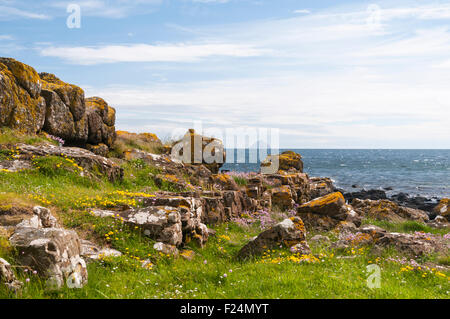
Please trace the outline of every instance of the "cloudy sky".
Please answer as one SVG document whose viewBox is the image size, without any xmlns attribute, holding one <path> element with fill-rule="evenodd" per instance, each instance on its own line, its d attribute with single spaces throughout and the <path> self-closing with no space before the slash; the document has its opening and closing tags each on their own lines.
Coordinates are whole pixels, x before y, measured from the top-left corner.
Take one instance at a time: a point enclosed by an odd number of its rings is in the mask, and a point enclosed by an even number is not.
<svg viewBox="0 0 450 319">
<path fill-rule="evenodd" d="M 0 56 L 13 57 L 43 71 L 54 73 L 64 81 L 76 84 L 85 89 L 87 96 L 101 96 L 118 111 L 117 128 L 138 132 L 154 132 L 163 138 L 193 126 L 194 121 L 201 121 L 203 127 L 212 129 L 275 128 L 280 130 L 280 146 L 292 148 L 450 148 L 450 1 L 389 1 L 213 0 L 93 0 L 71 1 L 45 0 L 0 0 Z M 67 27 L 68 4 L 78 4 L 81 9 L 81 28 Z"/>
</svg>

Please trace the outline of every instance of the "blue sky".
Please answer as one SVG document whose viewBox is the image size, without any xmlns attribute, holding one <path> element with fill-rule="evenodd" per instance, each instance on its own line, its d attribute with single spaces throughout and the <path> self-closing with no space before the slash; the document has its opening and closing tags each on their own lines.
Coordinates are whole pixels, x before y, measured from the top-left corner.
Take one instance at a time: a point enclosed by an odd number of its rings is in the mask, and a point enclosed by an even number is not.
<svg viewBox="0 0 450 319">
<path fill-rule="evenodd" d="M 204 129 L 276 128 L 280 130 L 280 146 L 288 148 L 450 148 L 450 89 L 450 1 L 354 1 L 246 0 L 92 0 L 74 1 L 47 0 L 37 1 L 0 0 L 0 56 L 10 56 L 31 65 L 41 72 L 52 72 L 65 81 L 82 86 L 88 96 L 101 96 L 118 110 L 117 128 L 138 132 L 154 132 L 164 138 L 193 126 L 193 121 L 201 121 Z M 81 9 L 81 28 L 67 28 L 67 4 L 79 4 Z"/>
</svg>

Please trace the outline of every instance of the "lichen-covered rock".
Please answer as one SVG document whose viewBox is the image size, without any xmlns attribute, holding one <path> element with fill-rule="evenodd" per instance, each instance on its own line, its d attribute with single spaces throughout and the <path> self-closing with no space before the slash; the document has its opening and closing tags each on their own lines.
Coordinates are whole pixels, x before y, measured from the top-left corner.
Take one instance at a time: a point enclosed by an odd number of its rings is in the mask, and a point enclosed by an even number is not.
<svg viewBox="0 0 450 319">
<path fill-rule="evenodd" d="M 226 174 L 214 174 L 210 176 L 210 178 L 209 183 L 219 190 L 239 190 L 239 188 L 237 184 L 233 178 L 230 175 Z"/>
<path fill-rule="evenodd" d="M 439 215 L 445 218 L 450 222 L 450 199 L 448 198 L 443 198 L 439 203 L 434 209 L 434 213 L 437 215 Z"/>
<path fill-rule="evenodd" d="M 290 186 L 284 185 L 279 187 L 271 189 L 272 196 L 272 200 L 271 198 L 272 205 L 281 209 L 284 210 L 292 209 L 295 202 L 293 196 Z"/>
<path fill-rule="evenodd" d="M 42 86 L 38 73 L 31 67 L 14 59 L 10 58 L 0 58 L 0 63 L 4 64 L 8 68 L 15 78 L 20 86 L 26 90 L 32 98 L 38 98 L 41 90 Z"/>
<path fill-rule="evenodd" d="M 11 291 L 17 293 L 22 289 L 23 283 L 16 279 L 14 272 L 13 272 L 10 264 L 5 260 L 1 258 L 0 259 L 0 284 L 4 284 Z"/>
<path fill-rule="evenodd" d="M 87 281 L 88 276 L 85 261 L 80 257 L 81 251 L 81 245 L 77 234 L 73 231 L 57 228 L 43 228 L 19 227 L 9 240 L 11 244 L 18 252 L 17 260 L 21 265 L 29 267 L 37 271 L 37 273 L 47 279 L 47 286 L 52 289 L 57 288 L 61 288 L 65 284 L 70 288 L 81 288 Z"/>
<path fill-rule="evenodd" d="M 298 214 L 311 213 L 326 216 L 332 217 L 340 215 L 343 213 L 343 209 L 345 202 L 343 195 L 339 192 L 335 192 L 313 200 L 302 205 L 298 209 Z"/>
<path fill-rule="evenodd" d="M 303 172 L 303 163 L 301 155 L 292 151 L 286 151 L 278 155 L 269 155 L 261 164 L 261 171 L 264 173 L 276 173 L 278 171 Z M 275 168 L 271 171 L 265 172 L 270 168 Z"/>
<path fill-rule="evenodd" d="M 284 245 L 288 247 L 292 247 L 305 241 L 306 237 L 306 231 L 303 223 L 301 219 L 297 217 L 293 217 L 289 219 L 286 219 L 260 234 L 243 247 L 238 254 L 239 259 L 243 259 L 261 254 L 268 249 L 272 249 L 281 245 Z"/>
<path fill-rule="evenodd" d="M 73 117 L 73 121 L 79 121 L 83 116 L 85 112 L 85 98 L 84 91 L 76 85 L 66 83 L 62 81 L 54 75 L 49 73 L 40 73 L 39 75 L 42 81 L 43 89 L 57 93 L 61 100 L 69 109 Z"/>
<path fill-rule="evenodd" d="M 97 144 L 101 143 L 105 144 L 109 147 L 112 146 L 116 138 L 116 134 L 114 125 L 115 117 L 115 110 L 111 107 L 102 99 L 98 97 L 90 97 L 85 100 L 87 116 L 89 131 L 88 142 L 92 144 Z"/>
<path fill-rule="evenodd" d="M 310 185 L 310 193 L 311 199 L 313 199 L 327 195 L 334 192 L 334 186 L 332 180 L 329 178 L 313 177 L 309 179 Z"/>
<path fill-rule="evenodd" d="M 108 146 L 102 143 L 101 143 L 97 145 L 86 144 L 86 149 L 97 155 L 104 157 L 106 157 L 108 153 L 109 149 Z"/>
<path fill-rule="evenodd" d="M 342 194 L 339 191 L 313 200 L 302 205 L 297 208 L 297 213 L 302 219 L 307 227 L 319 230 L 330 230 L 339 226 L 339 229 L 349 227 L 358 227 L 361 223 L 361 218 L 353 208 L 352 206 L 346 204 Z"/>
<path fill-rule="evenodd" d="M 43 128 L 46 109 L 45 100 L 39 95 L 41 91 L 41 84 L 36 71 L 32 68 L 24 64 L 13 59 L 5 58 L 0 58 L 0 125 L 10 127 L 28 133 L 35 133 Z"/>
<path fill-rule="evenodd" d="M 180 246 L 183 242 L 183 238 L 181 218 L 181 208 L 177 208 L 165 206 L 155 206 L 151 207 L 147 207 L 135 210 L 131 210 L 120 212 L 116 216 L 126 223 L 140 228 L 143 234 L 157 241 L 176 246 Z"/>
<path fill-rule="evenodd" d="M 428 215 L 426 212 L 416 209 L 400 206 L 392 201 L 386 200 L 378 200 L 376 201 L 367 199 L 365 200 L 355 199 L 352 201 L 352 205 L 354 208 L 360 215 L 378 220 L 384 220 L 392 222 L 400 222 L 408 220 L 412 220 L 422 222 L 427 222 L 429 219 Z"/>
<path fill-rule="evenodd" d="M 177 159 L 186 164 L 197 165 L 203 165 L 209 169 L 212 173 L 217 174 L 225 162 L 226 158 L 226 154 L 224 146 L 221 140 L 215 138 L 203 136 L 196 133 L 194 129 L 190 129 L 185 135 L 182 140 L 175 142 L 171 150 L 172 157 Z"/>
</svg>

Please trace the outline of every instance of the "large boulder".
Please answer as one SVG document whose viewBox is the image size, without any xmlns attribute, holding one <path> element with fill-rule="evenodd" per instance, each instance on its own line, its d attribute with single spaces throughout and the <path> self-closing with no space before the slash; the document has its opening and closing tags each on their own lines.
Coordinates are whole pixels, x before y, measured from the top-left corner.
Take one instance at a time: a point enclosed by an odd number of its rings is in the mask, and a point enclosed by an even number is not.
<svg viewBox="0 0 450 319">
<path fill-rule="evenodd" d="M 268 249 L 272 249 L 284 245 L 288 247 L 292 247 L 305 241 L 306 237 L 306 231 L 303 223 L 301 219 L 297 217 L 291 217 L 293 218 L 286 219 L 260 234 L 249 242 L 239 251 L 238 256 L 241 260 L 253 256 L 260 255 Z"/>
<path fill-rule="evenodd" d="M 172 156 L 186 164 L 199 165 L 203 165 L 209 169 L 212 173 L 217 174 L 225 162 L 226 158 L 226 152 L 222 141 L 216 138 L 203 136 L 196 133 L 194 129 L 190 129 L 184 136 L 183 138 L 173 144 L 171 151 Z"/>
<path fill-rule="evenodd" d="M 81 247 L 80 240 L 75 232 L 59 228 L 45 228 L 19 227 L 9 239 L 11 244 L 18 252 L 18 261 L 21 265 L 29 267 L 38 272 L 38 274 L 47 279 L 47 284 L 49 288 L 61 288 L 65 284 L 70 288 L 81 288 L 87 281 L 87 270 L 85 262 L 80 256 L 81 252 Z"/>
<path fill-rule="evenodd" d="M 42 85 L 40 81 L 39 76 L 34 69 L 18 61 L 8 58 L 0 58 L 0 125 L 10 127 L 28 133 L 34 133 L 42 129 L 44 124 L 46 108 L 45 101 L 40 95 Z"/>
<path fill-rule="evenodd" d="M 343 195 L 339 192 L 335 192 L 313 200 L 302 205 L 297 208 L 297 215 L 301 217 L 307 227 L 310 227 L 314 229 L 329 230 L 341 226 L 344 228 L 350 227 L 350 228 L 358 226 L 361 224 L 361 218 L 354 210 L 352 206 L 346 204 Z"/>
</svg>

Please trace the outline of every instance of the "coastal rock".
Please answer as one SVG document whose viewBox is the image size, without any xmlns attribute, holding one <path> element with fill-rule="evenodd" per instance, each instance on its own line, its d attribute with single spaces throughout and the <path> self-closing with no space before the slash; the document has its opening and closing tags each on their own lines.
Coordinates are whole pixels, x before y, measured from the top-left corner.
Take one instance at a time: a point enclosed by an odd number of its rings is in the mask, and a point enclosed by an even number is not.
<svg viewBox="0 0 450 319">
<path fill-rule="evenodd" d="M 47 156 L 47 155 L 68 157 L 73 159 L 80 167 L 89 171 L 98 171 L 112 181 L 116 181 L 122 179 L 123 175 L 123 169 L 109 159 L 96 155 L 84 149 L 73 147 L 62 147 L 48 144 L 36 146 L 23 144 L 18 144 L 17 149 L 21 158 L 30 160 L 32 156 Z"/>
<path fill-rule="evenodd" d="M 438 216 L 441 216 L 445 218 L 450 222 L 450 199 L 448 198 L 443 198 L 439 203 L 434 209 L 434 213 Z"/>
<path fill-rule="evenodd" d="M 46 109 L 45 100 L 40 95 L 42 85 L 36 71 L 32 68 L 18 61 L 8 58 L 0 58 L 0 125 L 10 127 L 26 133 L 34 133 L 42 129 L 44 124 Z"/>
<path fill-rule="evenodd" d="M 287 210 L 292 209 L 295 202 L 290 187 L 286 185 L 285 185 L 278 187 L 271 190 L 272 196 L 271 202 L 274 207 L 278 207 L 282 210 Z"/>
<path fill-rule="evenodd" d="M 79 121 L 83 116 L 85 112 L 85 98 L 84 91 L 76 85 L 66 83 L 62 81 L 53 74 L 47 73 L 39 73 L 39 75 L 43 84 L 43 89 L 56 93 L 64 104 L 69 109 L 74 121 Z"/>
<path fill-rule="evenodd" d="M 88 143 L 93 144 L 97 144 L 102 143 L 110 147 L 112 146 L 116 138 L 116 134 L 114 125 L 115 117 L 115 109 L 111 107 L 102 99 L 98 97 L 92 97 L 85 100 L 86 106 L 86 111 L 89 131 L 88 138 Z"/>
<path fill-rule="evenodd" d="M 134 227 L 135 226 L 139 227 L 144 235 L 149 237 L 157 241 L 176 246 L 180 246 L 183 242 L 183 238 L 181 218 L 181 208 L 177 208 L 165 206 L 155 206 L 153 207 L 147 207 L 135 210 L 131 210 L 120 212 L 116 215 L 116 218 L 120 218 L 124 222 Z"/>
<path fill-rule="evenodd" d="M 398 194 L 390 196 L 390 200 L 398 204 L 398 205 L 410 208 L 422 210 L 427 212 L 432 213 L 434 208 L 435 208 L 436 204 L 433 200 L 422 196 L 418 196 L 412 197 L 407 194 L 403 193 Z"/>
<path fill-rule="evenodd" d="M 218 139 L 197 134 L 194 129 L 190 129 L 184 136 L 183 139 L 174 143 L 171 149 L 171 153 L 172 157 L 186 164 L 197 165 L 203 165 L 210 170 L 213 174 L 217 174 L 225 162 L 226 158 L 226 152 L 222 141 Z"/>
<path fill-rule="evenodd" d="M 9 240 L 11 244 L 18 252 L 17 260 L 21 265 L 29 267 L 37 271 L 39 275 L 47 279 L 47 286 L 51 289 L 60 288 L 65 284 L 70 288 L 81 288 L 87 281 L 88 276 L 85 261 L 80 257 L 81 251 L 81 246 L 79 238 L 75 232 L 63 229 L 55 228 L 43 228 L 19 227 Z"/>
<path fill-rule="evenodd" d="M 297 215 L 301 217 L 306 226 L 314 229 L 323 230 L 328 230 L 333 229 L 339 226 L 344 228 L 349 227 L 358 227 L 361 223 L 361 218 L 354 210 L 352 206 L 346 204 L 343 196 L 339 191 L 313 200 L 302 205 L 297 208 Z"/>
<path fill-rule="evenodd" d="M 357 212 L 361 215 L 367 217 L 379 220 L 384 220 L 392 222 L 400 222 L 408 220 L 413 220 L 421 222 L 427 222 L 429 218 L 427 213 L 423 211 L 415 209 L 400 206 L 393 202 L 388 200 L 379 200 L 375 201 L 367 199 L 368 200 L 353 199 L 352 205 Z"/>
<path fill-rule="evenodd" d="M 22 289 L 23 283 L 16 279 L 14 272 L 13 272 L 10 264 L 5 260 L 1 258 L 0 259 L 0 284 L 4 284 L 11 291 L 17 293 Z"/>
<path fill-rule="evenodd" d="M 261 172 L 266 174 L 267 173 L 271 174 L 282 171 L 297 172 L 303 172 L 303 163 L 301 155 L 292 151 L 286 151 L 278 155 L 269 155 L 261 164 Z"/>
<path fill-rule="evenodd" d="M 214 174 L 210 176 L 209 184 L 213 185 L 216 189 L 221 190 L 239 190 L 239 188 L 237 184 L 231 176 L 227 174 Z"/>
<path fill-rule="evenodd" d="M 243 247 L 238 254 L 239 259 L 243 259 L 261 254 L 266 250 L 283 245 L 290 247 L 300 244 L 306 240 L 306 231 L 303 223 L 301 219 L 297 217 L 292 217 L 291 219 L 286 219 L 260 234 Z"/>
<path fill-rule="evenodd" d="M 310 189 L 310 195 L 311 199 L 313 199 L 327 195 L 334 192 L 334 186 L 332 181 L 330 178 L 312 177 L 309 179 Z"/>
<path fill-rule="evenodd" d="M 43 89 L 41 93 L 44 98 L 46 102 L 47 108 L 45 119 L 44 130 L 50 134 L 56 136 L 60 137 L 65 140 L 70 140 L 74 136 L 75 132 L 75 126 L 72 114 L 69 108 L 65 105 L 56 92 L 44 89 Z"/>
<path fill-rule="evenodd" d="M 163 254 L 167 255 L 178 256 L 179 252 L 179 251 L 175 246 L 162 243 L 163 242 L 158 242 L 154 244 L 153 248 L 157 251 Z"/>
</svg>

